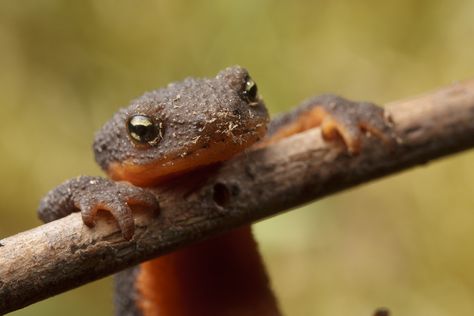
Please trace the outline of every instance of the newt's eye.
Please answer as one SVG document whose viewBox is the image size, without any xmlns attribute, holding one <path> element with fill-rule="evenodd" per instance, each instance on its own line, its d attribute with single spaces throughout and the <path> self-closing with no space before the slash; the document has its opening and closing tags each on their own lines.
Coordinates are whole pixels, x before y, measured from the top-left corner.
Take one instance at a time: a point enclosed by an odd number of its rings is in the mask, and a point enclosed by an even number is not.
<svg viewBox="0 0 474 316">
<path fill-rule="evenodd" d="M 161 128 L 161 123 L 158 127 L 149 116 L 141 115 L 134 115 L 128 120 L 127 125 L 128 132 L 131 138 L 137 142 L 143 144 L 155 145 L 162 137 Z"/>
<path fill-rule="evenodd" d="M 255 83 L 251 77 L 247 77 L 246 81 L 245 82 L 244 89 L 243 93 L 246 98 L 252 103 L 256 101 L 258 91 L 256 83 Z"/>
</svg>

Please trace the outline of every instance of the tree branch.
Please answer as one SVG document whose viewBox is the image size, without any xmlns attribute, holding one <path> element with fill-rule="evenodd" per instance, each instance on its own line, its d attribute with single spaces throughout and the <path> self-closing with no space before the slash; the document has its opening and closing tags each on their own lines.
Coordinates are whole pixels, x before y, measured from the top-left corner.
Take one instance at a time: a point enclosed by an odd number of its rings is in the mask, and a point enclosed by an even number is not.
<svg viewBox="0 0 474 316">
<path fill-rule="evenodd" d="M 342 145 L 323 142 L 319 128 L 299 134 L 267 147 L 249 151 L 224 164 L 195 189 L 179 187 L 162 189 L 159 193 L 161 210 L 158 215 L 141 212 L 136 213 L 137 230 L 132 241 L 124 241 L 113 219 L 104 215 L 93 230 L 84 226 L 78 213 L 5 239 L 0 241 L 0 314 L 12 311 L 80 285 L 114 273 L 125 268 L 226 230 L 253 222 L 366 181 L 474 146 L 474 79 L 414 99 L 389 104 L 385 107 L 393 120 L 395 129 L 400 141 L 397 147 L 392 150 L 373 139 L 368 139 L 361 154 L 354 156 L 347 155 Z"/>
</svg>

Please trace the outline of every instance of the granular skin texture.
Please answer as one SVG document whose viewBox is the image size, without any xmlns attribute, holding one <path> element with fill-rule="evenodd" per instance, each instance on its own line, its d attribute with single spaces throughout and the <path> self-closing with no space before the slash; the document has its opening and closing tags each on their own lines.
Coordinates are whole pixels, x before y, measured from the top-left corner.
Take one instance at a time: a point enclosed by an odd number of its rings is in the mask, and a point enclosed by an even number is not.
<svg viewBox="0 0 474 316">
<path fill-rule="evenodd" d="M 220 72 L 216 77 L 200 79 L 188 78 L 181 82 L 169 84 L 167 87 L 149 92 L 131 102 L 128 108 L 119 110 L 103 128 L 97 132 L 93 146 L 96 160 L 106 172 L 112 163 L 139 165 L 157 164 L 161 162 L 166 163 L 191 155 L 198 150 L 209 148 L 218 143 L 223 143 L 240 147 L 245 147 L 261 138 L 265 133 L 268 120 L 268 114 L 263 101 L 259 99 L 257 103 L 252 105 L 242 93 L 248 74 L 245 69 L 238 67 L 230 67 Z M 162 126 L 161 139 L 155 146 L 145 146 L 134 143 L 127 134 L 126 123 L 131 116 L 137 114 L 147 115 Z"/>
</svg>

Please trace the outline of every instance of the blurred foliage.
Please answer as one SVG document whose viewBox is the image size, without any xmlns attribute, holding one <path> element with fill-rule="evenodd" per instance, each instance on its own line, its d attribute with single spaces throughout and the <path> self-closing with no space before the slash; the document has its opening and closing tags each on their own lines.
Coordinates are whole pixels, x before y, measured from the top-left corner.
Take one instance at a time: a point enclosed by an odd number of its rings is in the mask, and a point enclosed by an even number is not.
<svg viewBox="0 0 474 316">
<path fill-rule="evenodd" d="M 405 97 L 474 76 L 474 2 L 468 0 L 330 1 L 270 1 L 170 1 L 90 1 L 7 1 L 0 2 L 0 129 L 1 177 L 0 238 L 38 225 L 35 210 L 41 196 L 65 179 L 81 174 L 102 174 L 93 159 L 90 147 L 94 132 L 115 110 L 143 92 L 187 76 L 211 76 L 228 65 L 241 64 L 250 70 L 272 112 L 284 111 L 308 96 L 325 92 L 335 92 L 354 99 L 369 99 L 380 103 Z M 256 225 L 256 229 L 281 306 L 287 315 L 370 315 L 377 306 L 387 306 L 397 315 L 465 315 L 474 313 L 474 255 L 467 246 L 474 243 L 474 215 L 473 209 L 474 175 L 471 151 L 357 188 Z M 28 307 L 12 315 L 105 315 L 111 313 L 111 280 L 106 279 Z"/>
</svg>

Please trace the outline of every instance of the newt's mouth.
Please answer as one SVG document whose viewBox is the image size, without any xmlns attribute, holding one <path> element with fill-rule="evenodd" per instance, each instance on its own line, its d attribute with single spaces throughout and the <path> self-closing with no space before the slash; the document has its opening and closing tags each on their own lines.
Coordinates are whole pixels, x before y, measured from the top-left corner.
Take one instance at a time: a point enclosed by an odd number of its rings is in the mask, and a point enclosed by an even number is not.
<svg viewBox="0 0 474 316">
<path fill-rule="evenodd" d="M 126 181 L 138 186 L 151 186 L 156 185 L 176 176 L 189 172 L 208 165 L 227 160 L 249 147 L 262 138 L 266 132 L 266 126 L 262 125 L 242 143 L 236 142 L 219 142 L 211 144 L 205 148 L 200 148 L 184 156 L 179 155 L 149 162 L 145 164 L 141 164 L 133 163 L 130 159 L 123 162 L 112 162 L 107 169 L 107 173 L 112 179 Z"/>
</svg>

